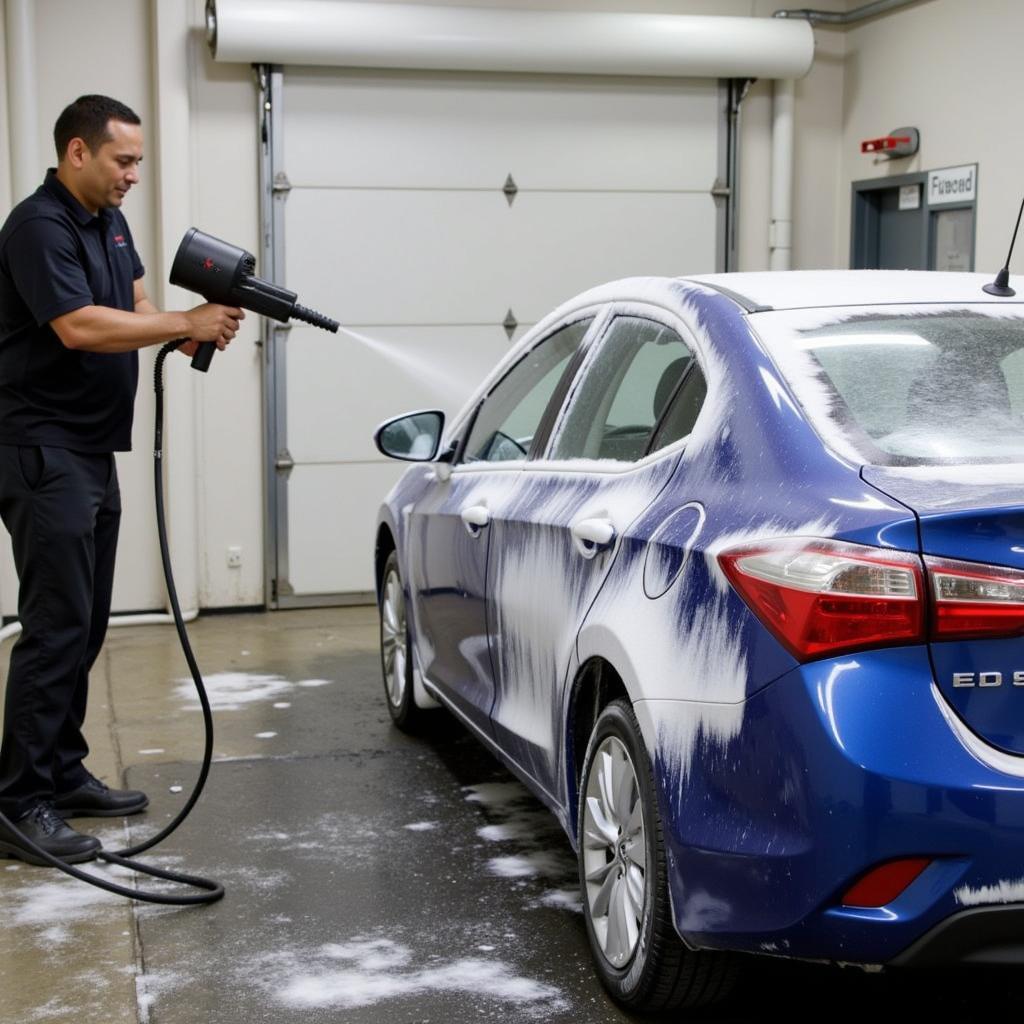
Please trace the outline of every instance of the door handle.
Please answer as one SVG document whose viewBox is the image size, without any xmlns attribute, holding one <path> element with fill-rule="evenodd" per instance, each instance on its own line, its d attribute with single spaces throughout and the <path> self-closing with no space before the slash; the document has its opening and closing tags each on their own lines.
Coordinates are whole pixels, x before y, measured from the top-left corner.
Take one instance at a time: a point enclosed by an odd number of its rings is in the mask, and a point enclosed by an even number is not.
<svg viewBox="0 0 1024 1024">
<path fill-rule="evenodd" d="M 588 559 L 592 558 L 600 551 L 605 550 L 613 544 L 616 538 L 616 532 L 614 526 L 608 518 L 590 518 L 577 521 L 571 525 L 570 530 L 574 545 L 581 556 Z"/>
<path fill-rule="evenodd" d="M 460 513 L 460 518 L 471 536 L 478 537 L 483 528 L 489 525 L 490 519 L 489 511 L 486 506 L 476 505 L 464 508 Z"/>
</svg>

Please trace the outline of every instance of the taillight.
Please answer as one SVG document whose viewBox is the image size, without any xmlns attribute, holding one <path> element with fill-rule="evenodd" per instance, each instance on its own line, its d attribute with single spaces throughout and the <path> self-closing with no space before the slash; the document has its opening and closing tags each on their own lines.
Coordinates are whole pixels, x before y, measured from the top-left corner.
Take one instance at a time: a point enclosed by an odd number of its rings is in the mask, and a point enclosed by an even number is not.
<svg viewBox="0 0 1024 1024">
<path fill-rule="evenodd" d="M 800 661 L 849 649 L 924 641 L 923 593 L 921 559 L 916 555 L 836 541 L 792 537 L 766 541 L 722 552 L 717 558 L 728 579 L 764 624 Z"/>
<path fill-rule="evenodd" d="M 932 601 L 932 636 L 942 640 L 1017 636 L 1024 633 L 1024 572 L 1008 568 L 924 556 L 931 585 Z"/>
</svg>

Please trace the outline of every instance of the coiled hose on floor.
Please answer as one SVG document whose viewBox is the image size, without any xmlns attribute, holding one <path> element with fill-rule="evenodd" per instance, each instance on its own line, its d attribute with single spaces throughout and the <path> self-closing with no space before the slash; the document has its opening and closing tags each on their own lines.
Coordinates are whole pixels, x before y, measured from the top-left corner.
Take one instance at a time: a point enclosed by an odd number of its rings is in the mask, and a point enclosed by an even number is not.
<svg viewBox="0 0 1024 1024">
<path fill-rule="evenodd" d="M 195 905 L 212 903 L 224 897 L 224 887 L 217 881 L 167 870 L 140 863 L 133 858 L 157 845 L 174 832 L 187 817 L 202 793 L 209 773 L 213 748 L 213 721 L 208 697 L 188 638 L 173 579 L 167 538 L 162 469 L 163 395 L 163 364 L 167 356 L 188 339 L 181 339 L 166 343 L 158 353 L 154 367 L 154 384 L 156 399 L 154 442 L 154 488 L 159 540 L 164 577 L 176 629 L 202 708 L 205 732 L 205 745 L 201 770 L 188 800 L 172 821 L 155 835 L 138 845 L 115 851 L 99 850 L 96 859 L 124 867 L 139 873 L 204 891 L 190 895 L 173 895 L 126 887 L 67 864 L 26 838 L 19 841 L 27 850 L 54 867 L 75 878 L 112 893 L 145 902 L 168 905 Z M 18 828 L 0 812 L 0 822 L 16 833 Z"/>
</svg>

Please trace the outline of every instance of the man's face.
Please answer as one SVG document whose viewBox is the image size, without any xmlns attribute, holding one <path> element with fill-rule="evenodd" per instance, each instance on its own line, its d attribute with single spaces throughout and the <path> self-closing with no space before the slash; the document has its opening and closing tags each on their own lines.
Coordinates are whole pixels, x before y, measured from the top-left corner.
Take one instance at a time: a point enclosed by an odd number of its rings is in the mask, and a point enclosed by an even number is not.
<svg viewBox="0 0 1024 1024">
<path fill-rule="evenodd" d="M 139 181 L 139 167 L 143 154 L 142 127 L 110 119 L 106 132 L 112 137 L 92 153 L 83 142 L 75 154 L 74 149 L 81 140 L 73 140 L 68 150 L 76 170 L 75 179 L 85 206 L 94 210 L 110 207 L 119 207 L 130 188 Z"/>
</svg>

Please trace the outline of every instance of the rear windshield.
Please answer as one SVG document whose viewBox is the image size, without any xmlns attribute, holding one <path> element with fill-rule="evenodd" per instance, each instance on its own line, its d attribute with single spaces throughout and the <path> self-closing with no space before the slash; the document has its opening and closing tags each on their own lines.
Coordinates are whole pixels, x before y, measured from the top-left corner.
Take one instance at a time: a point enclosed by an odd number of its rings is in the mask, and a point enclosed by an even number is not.
<svg viewBox="0 0 1024 1024">
<path fill-rule="evenodd" d="M 752 322 L 820 434 L 843 455 L 878 464 L 950 464 L 970 462 L 1018 462 L 1024 460 L 1024 310 L 1017 306 L 981 309 L 879 309 L 807 310 L 759 315 Z"/>
</svg>

